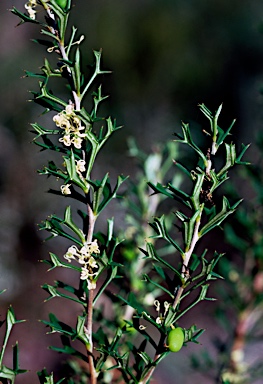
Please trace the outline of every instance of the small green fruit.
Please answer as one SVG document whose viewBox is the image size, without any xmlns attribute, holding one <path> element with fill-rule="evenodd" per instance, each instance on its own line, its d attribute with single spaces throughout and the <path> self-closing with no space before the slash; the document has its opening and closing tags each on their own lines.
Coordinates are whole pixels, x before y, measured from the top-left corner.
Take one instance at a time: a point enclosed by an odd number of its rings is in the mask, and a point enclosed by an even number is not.
<svg viewBox="0 0 263 384">
<path fill-rule="evenodd" d="M 177 352 L 182 348 L 184 341 L 184 332 L 182 328 L 178 327 L 173 329 L 169 332 L 167 339 L 167 346 L 171 352 Z"/>
<path fill-rule="evenodd" d="M 56 0 L 56 3 L 63 9 L 65 9 L 67 5 L 67 0 Z"/>
</svg>

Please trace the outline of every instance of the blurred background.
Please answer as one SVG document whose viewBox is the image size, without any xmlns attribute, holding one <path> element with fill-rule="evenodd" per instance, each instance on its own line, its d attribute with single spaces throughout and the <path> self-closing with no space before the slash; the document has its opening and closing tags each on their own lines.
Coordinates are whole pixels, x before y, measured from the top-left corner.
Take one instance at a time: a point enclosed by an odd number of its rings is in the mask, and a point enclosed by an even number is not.
<svg viewBox="0 0 263 384">
<path fill-rule="evenodd" d="M 223 102 L 221 125 L 227 127 L 234 118 L 238 119 L 233 132 L 237 142 L 253 143 L 263 126 L 262 99 L 261 90 L 263 86 L 263 3 L 259 1 L 237 0 L 205 0 L 197 2 L 190 0 L 113 0 L 73 0 L 72 22 L 85 37 L 82 61 L 89 64 L 93 62 L 92 49 L 103 49 L 103 68 L 112 70 L 113 74 L 103 79 L 104 94 L 110 94 L 107 107 L 110 113 L 124 128 L 118 132 L 105 149 L 104 157 L 99 159 L 101 166 L 106 162 L 110 171 L 112 177 L 121 173 L 133 176 L 137 170 L 127 154 L 127 137 L 134 136 L 140 147 L 148 153 L 158 143 L 173 139 L 173 133 L 180 130 L 180 120 L 187 121 L 196 126 L 203 120 L 196 104 L 203 103 L 213 112 Z M 63 314 L 64 308 L 60 300 L 43 304 L 46 295 L 39 285 L 53 281 L 55 274 L 46 274 L 46 267 L 37 261 L 47 257 L 47 251 L 57 251 L 63 245 L 59 240 L 43 244 L 43 235 L 38 232 L 37 224 L 52 212 L 58 214 L 64 210 L 55 197 L 46 193 L 49 188 L 45 178 L 37 176 L 36 170 L 45 164 L 45 154 L 39 152 L 38 147 L 31 144 L 32 136 L 29 123 L 47 119 L 40 116 L 42 109 L 27 101 L 31 98 L 29 90 L 37 90 L 37 81 L 22 78 L 25 70 L 37 72 L 43 63 L 43 57 L 49 54 L 29 39 L 40 37 L 37 26 L 27 24 L 17 27 L 18 19 L 7 10 L 14 6 L 24 12 L 24 0 L 0 0 L 0 42 L 1 50 L 0 73 L 0 232 L 0 289 L 8 289 L 1 297 L 0 311 L 2 321 L 6 309 L 11 302 L 14 307 L 18 318 L 28 319 L 27 323 L 17 326 L 13 336 L 21 345 L 21 366 L 32 370 L 28 375 L 17 379 L 18 383 L 37 383 L 34 372 L 46 366 L 51 370 L 55 368 L 58 356 L 46 349 L 50 341 L 38 319 L 45 318 L 54 306 Z M 209 347 L 211 336 L 219 332 L 213 318 L 213 303 L 209 308 L 200 306 L 192 312 L 190 321 L 195 318 L 198 326 L 208 328 L 202 339 L 203 347 L 193 345 L 192 351 L 169 357 L 156 372 L 155 383 L 191 383 L 201 377 L 191 370 L 186 355 Z M 239 186 L 243 197 L 250 197 L 253 192 L 243 184 Z M 255 146 L 249 153 L 249 159 L 256 162 L 258 155 Z M 207 378 L 203 378 L 203 383 L 214 383 Z"/>
</svg>

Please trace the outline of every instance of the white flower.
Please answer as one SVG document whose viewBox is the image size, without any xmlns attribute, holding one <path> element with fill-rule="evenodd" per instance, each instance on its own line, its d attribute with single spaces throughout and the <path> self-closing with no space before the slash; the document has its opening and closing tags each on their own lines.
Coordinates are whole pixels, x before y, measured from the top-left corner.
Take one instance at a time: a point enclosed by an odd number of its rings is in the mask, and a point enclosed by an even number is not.
<svg viewBox="0 0 263 384">
<path fill-rule="evenodd" d="M 95 259 L 91 256 L 88 260 L 87 263 L 91 268 L 98 268 L 98 265 Z"/>
<path fill-rule="evenodd" d="M 83 141 L 80 136 L 76 136 L 76 135 L 72 138 L 71 143 L 76 147 L 74 148 L 80 149 L 81 147 L 82 141 Z"/>
<path fill-rule="evenodd" d="M 70 188 L 71 184 L 65 184 L 67 185 L 62 185 L 60 188 L 63 195 L 70 195 L 71 193 Z"/>
<path fill-rule="evenodd" d="M 156 307 L 156 311 L 158 311 L 159 313 L 160 309 L 160 302 L 158 300 L 154 300 L 154 306 Z"/>
<path fill-rule="evenodd" d="M 67 105 L 65 109 L 66 115 L 71 116 L 74 112 L 74 105 L 72 104 L 68 104 L 70 105 Z"/>
<path fill-rule="evenodd" d="M 36 0 L 29 0 L 25 5 L 25 9 L 26 9 L 28 13 L 30 18 L 33 20 L 35 20 L 36 16 L 35 18 L 36 11 L 34 9 L 36 5 Z"/>
<path fill-rule="evenodd" d="M 81 274 L 80 279 L 83 280 L 88 280 L 90 276 L 90 273 L 86 266 L 86 265 L 85 263 L 84 267 L 81 268 Z"/>
<path fill-rule="evenodd" d="M 87 255 L 83 254 L 79 255 L 78 263 L 79 262 L 81 264 L 85 264 L 86 266 L 87 262 Z"/>
<path fill-rule="evenodd" d="M 85 243 L 80 250 L 80 252 L 83 256 L 87 257 L 91 256 L 89 255 L 91 254 L 89 245 L 86 243 Z"/>
<path fill-rule="evenodd" d="M 64 135 L 63 137 L 59 139 L 59 142 L 63 142 L 65 146 L 70 146 L 71 144 L 71 140 L 70 135 Z"/>
<path fill-rule="evenodd" d="M 81 125 L 81 121 L 79 117 L 75 115 L 73 116 L 72 117 L 73 123 L 75 126 L 77 131 L 82 130 L 85 128 L 85 127 Z"/>
<path fill-rule="evenodd" d="M 57 126 L 66 130 L 67 130 L 67 133 L 70 130 L 71 126 L 70 122 L 67 116 L 62 112 L 58 114 L 53 117 L 53 120 Z"/>
<path fill-rule="evenodd" d="M 94 253 L 96 254 L 100 253 L 100 251 L 97 243 L 97 239 L 96 239 L 90 243 L 89 244 L 90 249 L 90 253 Z"/>
<path fill-rule="evenodd" d="M 85 264 L 81 269 L 81 275 L 80 279 L 83 280 L 87 280 L 91 277 L 95 277 L 98 273 L 99 272 L 93 272 L 91 268 L 87 268 L 87 265 L 89 264 Z"/>
<path fill-rule="evenodd" d="M 65 259 L 69 262 L 71 262 L 72 258 L 74 260 L 77 255 L 78 251 L 77 247 L 74 245 L 70 247 L 69 246 L 68 250 L 64 256 Z"/>
<path fill-rule="evenodd" d="M 164 315 L 165 317 L 168 311 L 169 311 L 170 303 L 166 301 L 164 303 L 165 313 L 164 311 Z"/>
<path fill-rule="evenodd" d="M 100 252 L 99 247 L 97 243 L 97 239 L 93 240 L 95 241 L 89 242 L 84 243 L 84 244 L 80 250 L 80 253 L 88 256 L 89 257 L 92 253 L 99 254 Z"/>
<path fill-rule="evenodd" d="M 86 169 L 85 166 L 86 163 L 85 160 L 78 160 L 76 166 L 76 170 L 78 173 L 85 172 Z"/>
</svg>

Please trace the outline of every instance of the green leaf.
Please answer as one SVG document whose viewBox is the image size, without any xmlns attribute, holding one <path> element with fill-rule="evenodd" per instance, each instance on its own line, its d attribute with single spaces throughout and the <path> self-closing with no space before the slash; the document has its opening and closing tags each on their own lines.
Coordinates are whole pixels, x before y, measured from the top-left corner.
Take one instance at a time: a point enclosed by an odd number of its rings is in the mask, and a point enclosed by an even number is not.
<svg viewBox="0 0 263 384">
<path fill-rule="evenodd" d="M 180 139 L 176 139 L 175 142 L 178 142 L 188 144 L 191 148 L 195 150 L 201 159 L 202 159 L 205 166 L 207 165 L 207 160 L 206 156 L 201 150 L 194 142 L 191 136 L 189 125 L 189 124 L 182 123 L 182 125 L 183 137 L 175 133 L 175 137 L 176 136 Z"/>
<path fill-rule="evenodd" d="M 0 368 L 3 367 L 3 360 L 5 352 L 10 335 L 14 325 L 26 321 L 24 320 L 16 320 L 14 309 L 10 306 L 7 311 L 6 318 L 6 329 L 3 343 L 2 348 L 0 354 Z"/>
<path fill-rule="evenodd" d="M 108 98 L 108 96 L 102 96 L 101 87 L 101 85 L 100 85 L 97 92 L 93 92 L 93 95 L 94 107 L 91 114 L 93 120 L 97 120 L 97 112 L 99 104 L 104 100 Z"/>
<path fill-rule="evenodd" d="M 174 295 L 167 289 L 160 284 L 151 279 L 147 274 L 143 274 L 144 279 L 148 282 L 150 283 L 157 288 L 161 289 L 162 291 L 166 293 L 172 298 L 174 298 Z"/>
<path fill-rule="evenodd" d="M 65 211 L 64 220 L 64 224 L 74 232 L 80 239 L 82 243 L 84 243 L 86 239 L 85 240 L 85 236 L 82 230 L 81 231 L 73 221 L 72 219 L 71 206 L 68 206 Z"/>
<path fill-rule="evenodd" d="M 87 315 L 84 314 L 83 316 L 78 316 L 76 331 L 76 337 L 84 343 L 86 347 L 89 347 L 91 343 L 91 341 L 86 329 L 86 323 Z"/>
<path fill-rule="evenodd" d="M 39 378 L 40 384 L 55 384 L 54 381 L 53 377 L 53 373 L 52 373 L 49 375 L 46 370 L 47 369 L 43 369 L 42 371 L 37 372 L 37 374 Z M 62 382 L 61 380 L 60 382 Z"/>
<path fill-rule="evenodd" d="M 62 336 L 61 338 L 63 345 L 63 347 L 57 347 L 51 346 L 48 348 L 59 353 L 63 353 L 68 354 L 75 357 L 79 358 L 84 361 L 87 362 L 87 356 L 77 350 L 71 346 L 69 340 L 66 336 Z"/>
<path fill-rule="evenodd" d="M 117 192 L 120 187 L 122 184 L 122 183 L 126 181 L 128 177 L 126 177 L 122 175 L 121 175 L 117 177 L 117 182 L 113 190 L 111 190 L 111 188 L 108 178 L 102 190 L 103 199 L 100 203 L 98 209 L 98 214 L 106 207 L 111 200 L 117 197 Z"/>
<path fill-rule="evenodd" d="M 77 95 L 80 95 L 81 78 L 80 65 L 80 52 L 79 47 L 77 47 L 75 55 L 74 70 L 72 71 L 73 79 L 75 87 L 75 88 Z"/>
<path fill-rule="evenodd" d="M 63 230 L 61 224 L 65 224 L 63 219 L 60 218 L 54 215 L 48 219 L 40 224 L 39 226 L 40 230 L 45 230 L 51 233 L 51 236 L 46 239 L 46 241 L 53 237 L 60 236 L 64 237 L 81 246 L 83 243 Z"/>
<path fill-rule="evenodd" d="M 3 365 L 2 367 L 1 365 L 0 372 L 0 378 L 4 378 L 5 379 L 10 380 L 10 383 L 13 384 L 15 383 L 16 373 L 11 369 Z"/>
<path fill-rule="evenodd" d="M 237 207 L 242 201 L 242 199 L 237 202 L 231 207 L 227 198 L 224 195 L 223 199 L 223 203 L 222 210 L 211 219 L 210 219 L 208 223 L 203 226 L 200 231 L 199 234 L 200 237 L 207 233 L 211 230 L 217 226 L 218 226 L 231 214 L 235 211 Z"/>
<path fill-rule="evenodd" d="M 180 278 L 181 278 L 181 275 L 179 271 L 177 270 L 170 264 L 164 259 L 159 256 L 153 244 L 149 242 L 146 241 L 146 251 L 140 248 L 141 251 L 148 257 L 154 260 L 155 261 L 157 261 L 165 266 L 169 269 Z"/>
<path fill-rule="evenodd" d="M 50 257 L 50 260 L 43 260 L 44 263 L 51 265 L 51 268 L 47 271 L 50 271 L 57 267 L 60 267 L 72 269 L 79 272 L 81 271 L 81 268 L 75 266 L 71 264 L 64 262 L 61 261 L 58 256 L 51 252 L 49 253 Z"/>
<path fill-rule="evenodd" d="M 87 305 L 84 301 L 80 300 L 77 298 L 61 293 L 58 289 L 57 282 L 55 286 L 54 286 L 47 284 L 42 285 L 42 289 L 43 289 L 49 293 L 50 295 L 51 296 L 44 300 L 46 302 L 55 297 L 59 297 L 64 298 L 68 300 L 70 300 L 82 305 L 85 306 Z M 66 286 L 66 285 L 62 288 L 69 290 L 69 287 L 71 286 Z M 77 293 L 75 289 L 75 294 Z M 58 287 L 60 288 L 62 287 L 60 286 Z"/>
<path fill-rule="evenodd" d="M 183 255 L 183 251 L 177 242 L 176 242 L 172 239 L 168 233 L 165 222 L 165 217 L 164 215 L 160 217 L 162 218 L 154 218 L 154 222 L 149 225 L 154 229 L 157 234 L 157 235 L 151 237 L 156 238 L 162 238 L 171 244 L 179 251 L 181 255 Z"/>
<path fill-rule="evenodd" d="M 116 276 L 117 275 L 118 267 L 116 266 L 110 266 L 110 270 L 108 272 L 107 276 L 104 281 L 96 295 L 95 299 L 94 299 L 93 303 L 95 306 L 95 304 L 101 295 L 105 290 L 107 287 Z"/>
<path fill-rule="evenodd" d="M 146 365 L 147 364 L 152 364 L 153 361 L 150 357 L 146 352 L 138 352 L 138 355 L 142 358 Z"/>
<path fill-rule="evenodd" d="M 241 160 L 243 156 L 247 150 L 250 146 L 250 144 L 246 145 L 242 144 L 242 149 L 240 153 L 236 159 L 236 164 L 245 165 L 250 165 L 250 162 L 242 161 Z"/>
<path fill-rule="evenodd" d="M 21 13 L 17 8 L 13 7 L 11 10 L 11 12 L 20 18 L 21 20 L 19 24 L 19 25 L 25 22 L 28 22 L 36 24 L 42 24 L 37 20 L 35 20 L 31 18 L 25 13 Z"/>
<path fill-rule="evenodd" d="M 83 99 L 86 93 L 94 81 L 97 76 L 97 75 L 111 73 L 111 71 L 103 71 L 100 69 L 101 55 L 102 52 L 100 51 L 95 51 L 95 50 L 93 51 L 95 58 L 96 62 L 95 63 L 95 70 L 89 81 L 82 92 L 81 97 L 81 99 Z"/>
<path fill-rule="evenodd" d="M 200 200 L 199 202 L 201 190 L 203 185 L 205 174 L 203 173 L 201 174 L 197 173 L 196 176 L 195 180 L 195 184 L 193 192 L 191 198 L 193 205 L 195 211 L 199 210 L 200 206 Z"/>
<path fill-rule="evenodd" d="M 151 182 L 147 182 L 147 183 L 150 187 L 151 188 L 153 189 L 154 193 L 160 193 L 168 197 L 172 198 L 174 197 L 173 194 L 170 193 L 167 189 L 167 187 L 162 185 L 163 184 L 157 183 L 155 186 L 155 184 Z"/>
<path fill-rule="evenodd" d="M 226 155 L 226 162 L 224 166 L 222 168 L 217 174 L 218 179 L 219 178 L 224 177 L 228 170 L 235 164 L 236 160 L 236 153 L 235 144 L 232 143 L 230 144 L 225 143 Z"/>
<path fill-rule="evenodd" d="M 61 333 L 70 337 L 75 338 L 76 334 L 76 330 L 63 322 L 59 321 L 56 316 L 52 313 L 50 313 L 49 316 L 49 321 L 41 320 L 41 322 L 49 327 L 50 327 L 51 331 L 48 333 Z"/>
<path fill-rule="evenodd" d="M 198 218 L 200 219 L 201 212 L 201 208 L 194 213 L 194 214 L 187 222 L 186 219 L 183 223 L 184 227 L 184 239 L 186 252 L 190 248 L 193 237 L 194 229 L 195 231 L 196 222 Z"/>
</svg>

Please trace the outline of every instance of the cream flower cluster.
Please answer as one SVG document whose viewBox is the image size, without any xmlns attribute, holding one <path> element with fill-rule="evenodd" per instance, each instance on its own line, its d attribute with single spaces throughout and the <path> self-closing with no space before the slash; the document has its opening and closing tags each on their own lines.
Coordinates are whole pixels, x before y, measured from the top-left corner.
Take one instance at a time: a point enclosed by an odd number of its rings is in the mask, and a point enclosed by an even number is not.
<svg viewBox="0 0 263 384">
<path fill-rule="evenodd" d="M 53 117 L 53 120 L 57 126 L 64 130 L 63 136 L 58 140 L 66 146 L 70 146 L 73 144 L 75 148 L 80 149 L 82 144 L 83 138 L 86 136 L 85 133 L 80 133 L 86 128 L 81 125 L 81 121 L 79 117 L 74 113 L 74 108 L 73 104 L 67 105 L 65 110 L 62 111 Z"/>
<path fill-rule="evenodd" d="M 36 16 L 36 12 L 35 10 L 36 4 L 36 0 L 30 0 L 26 3 L 25 4 L 25 9 L 26 9 L 28 13 L 30 18 L 33 20 L 35 20 Z"/>
<path fill-rule="evenodd" d="M 95 269 L 98 269 L 98 265 L 92 254 L 99 254 L 100 252 L 96 239 L 93 241 L 84 243 L 82 247 L 79 250 L 75 244 L 69 247 L 64 257 L 69 263 L 73 260 L 77 260 L 79 264 L 81 264 L 81 273 L 80 280 L 86 280 L 88 285 L 88 289 L 96 289 L 96 283 L 94 280 L 98 273 Z"/>
</svg>

